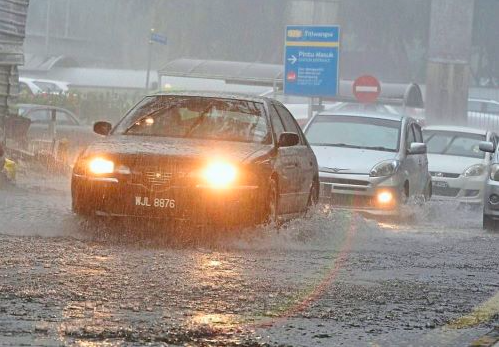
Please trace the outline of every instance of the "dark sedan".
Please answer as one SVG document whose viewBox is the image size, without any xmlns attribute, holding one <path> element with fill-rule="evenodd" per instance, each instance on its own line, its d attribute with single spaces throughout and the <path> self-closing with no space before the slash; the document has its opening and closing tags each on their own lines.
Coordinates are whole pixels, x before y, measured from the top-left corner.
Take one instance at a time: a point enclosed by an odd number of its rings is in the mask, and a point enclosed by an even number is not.
<svg viewBox="0 0 499 347">
<path fill-rule="evenodd" d="M 198 224 L 213 223 L 273 222 L 305 212 L 318 198 L 318 168 L 315 156 L 296 121 L 286 108 L 277 101 L 261 97 L 199 93 L 165 93 L 146 97 L 131 110 L 114 128 L 108 122 L 97 122 L 94 127 L 95 133 L 108 136 L 87 148 L 79 157 L 74 167 L 72 182 L 73 209 L 76 214 L 87 216 L 93 215 L 122 216 L 189 220 Z"/>
</svg>

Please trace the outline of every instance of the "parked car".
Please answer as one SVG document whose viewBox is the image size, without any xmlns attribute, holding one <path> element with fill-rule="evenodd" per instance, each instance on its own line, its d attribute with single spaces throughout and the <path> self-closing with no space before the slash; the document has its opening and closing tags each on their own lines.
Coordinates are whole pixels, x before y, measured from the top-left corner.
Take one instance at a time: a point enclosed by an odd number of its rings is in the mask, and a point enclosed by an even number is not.
<svg viewBox="0 0 499 347">
<path fill-rule="evenodd" d="M 52 111 L 55 111 L 56 118 L 55 125 L 56 140 L 61 140 L 65 139 L 69 141 L 70 150 L 75 150 L 87 145 L 99 137 L 93 133 L 91 126 L 81 124 L 77 116 L 67 109 L 46 105 L 24 104 L 18 104 L 19 114 L 31 120 L 31 124 L 28 131 L 28 141 L 50 141 L 53 137 L 50 126 L 52 117 Z"/>
<path fill-rule="evenodd" d="M 30 95 L 43 94 L 63 94 L 69 92 L 69 83 L 61 81 L 28 78 L 20 77 L 19 80 L 20 92 L 26 94 Z"/>
<path fill-rule="evenodd" d="M 498 228 L 499 212 L 499 158 L 498 145 L 497 141 L 490 141 L 481 142 L 479 146 L 480 150 L 484 152 L 486 156 L 491 155 L 490 165 L 485 169 L 486 178 L 483 197 L 484 201 L 483 216 L 483 228 L 489 230 L 494 230 Z"/>
<path fill-rule="evenodd" d="M 497 144 L 497 135 L 493 132 L 465 127 L 449 126 L 430 126 L 423 129 L 423 134 L 428 151 L 429 169 L 432 176 L 434 198 L 441 200 L 451 200 L 471 204 L 481 204 L 483 200 L 483 189 L 487 174 L 487 168 L 490 162 L 490 155 L 486 155 L 479 149 L 481 141 L 490 141 Z"/>
<path fill-rule="evenodd" d="M 427 166 L 426 149 L 420 127 L 414 119 L 406 116 L 382 113 L 352 112 L 343 112 L 335 113 L 325 112 L 313 117 L 305 129 L 305 133 L 317 157 L 319 165 L 320 194 L 321 200 L 334 206 L 380 215 L 400 215 L 404 204 L 412 197 L 429 199 L 431 195 L 431 181 Z"/>
<path fill-rule="evenodd" d="M 275 221 L 305 212 L 318 198 L 318 175 L 316 159 L 299 126 L 287 109 L 281 103 L 266 98 L 240 95 L 184 92 L 180 93 L 165 93 L 146 97 L 129 112 L 114 128 L 107 122 L 95 123 L 95 132 L 108 137 L 89 146 L 79 157 L 74 167 L 72 178 L 72 199 L 74 212 L 81 216 L 99 215 L 173 219 L 185 219 L 197 224 Z"/>
</svg>

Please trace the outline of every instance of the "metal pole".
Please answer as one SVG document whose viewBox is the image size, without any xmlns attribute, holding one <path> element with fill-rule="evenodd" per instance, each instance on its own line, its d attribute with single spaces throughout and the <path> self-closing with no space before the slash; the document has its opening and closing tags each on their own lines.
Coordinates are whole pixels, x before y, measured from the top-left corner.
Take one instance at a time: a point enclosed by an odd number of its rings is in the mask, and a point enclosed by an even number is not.
<svg viewBox="0 0 499 347">
<path fill-rule="evenodd" d="M 308 101 L 309 101 L 308 106 L 308 120 L 310 120 L 312 118 L 313 114 L 313 106 L 314 100 L 311 96 Z"/>
<path fill-rule="evenodd" d="M 49 46 L 50 36 L 49 38 L 50 32 L 50 22 L 51 4 L 51 0 L 47 0 L 47 5 L 46 7 L 47 11 L 46 18 L 45 37 L 45 55 L 48 56 L 49 54 Z"/>
<path fill-rule="evenodd" d="M 56 109 L 52 109 L 51 112 L 51 117 L 49 129 L 49 132 L 51 136 L 52 141 L 51 148 L 51 152 L 54 157 L 56 156 Z"/>
<path fill-rule="evenodd" d="M 149 91 L 150 78 L 150 74 L 152 58 L 152 48 L 153 42 L 151 36 L 154 32 L 156 30 L 152 29 L 151 30 L 149 39 L 148 52 L 148 61 L 147 66 L 146 83 L 145 88 L 146 92 Z"/>
<path fill-rule="evenodd" d="M 66 38 L 69 37 L 69 33 L 70 23 L 69 24 L 70 19 L 71 1 L 72 0 L 66 0 L 66 4 L 65 25 L 65 36 Z"/>
</svg>

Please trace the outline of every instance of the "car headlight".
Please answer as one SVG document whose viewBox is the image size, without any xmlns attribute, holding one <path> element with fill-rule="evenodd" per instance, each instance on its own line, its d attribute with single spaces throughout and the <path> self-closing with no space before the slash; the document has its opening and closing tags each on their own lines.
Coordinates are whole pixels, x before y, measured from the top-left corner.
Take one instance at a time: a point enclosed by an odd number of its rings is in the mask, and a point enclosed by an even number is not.
<svg viewBox="0 0 499 347">
<path fill-rule="evenodd" d="M 483 175 L 485 171 L 485 166 L 481 164 L 475 164 L 466 169 L 463 174 L 466 177 L 474 177 Z"/>
<path fill-rule="evenodd" d="M 495 181 L 499 181 L 499 164 L 494 164 L 492 165 L 491 166 L 490 175 L 490 179 Z"/>
<path fill-rule="evenodd" d="M 396 173 L 398 170 L 400 166 L 400 162 L 397 160 L 388 160 L 377 164 L 371 169 L 370 174 L 371 177 L 381 177 L 390 176 Z"/>
<path fill-rule="evenodd" d="M 114 170 L 115 166 L 113 161 L 107 160 L 103 158 L 95 158 L 90 161 L 89 160 L 88 167 L 89 171 L 93 174 L 98 175 L 110 174 L 114 172 Z"/>
<path fill-rule="evenodd" d="M 235 182 L 237 177 L 238 172 L 237 168 L 233 165 L 229 163 L 221 161 L 216 161 L 211 163 L 204 169 L 203 173 L 203 177 L 206 182 L 211 186 L 215 188 L 226 188 Z"/>
</svg>

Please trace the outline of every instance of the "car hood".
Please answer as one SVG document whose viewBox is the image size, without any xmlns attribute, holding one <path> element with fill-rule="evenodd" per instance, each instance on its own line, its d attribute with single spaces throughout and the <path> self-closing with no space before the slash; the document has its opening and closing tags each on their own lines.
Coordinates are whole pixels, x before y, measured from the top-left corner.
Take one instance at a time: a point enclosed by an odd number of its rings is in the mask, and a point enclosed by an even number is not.
<svg viewBox="0 0 499 347">
<path fill-rule="evenodd" d="M 105 155 L 115 157 L 127 157 L 131 156 L 150 157 L 170 157 L 196 159 L 216 158 L 218 157 L 233 161 L 242 162 L 250 161 L 266 155 L 272 150 L 272 146 L 263 144 L 223 141 L 196 139 L 168 138 L 165 137 L 131 136 L 118 135 L 120 136 L 110 136 L 89 146 L 84 155 Z"/>
<path fill-rule="evenodd" d="M 445 155 L 433 154 L 427 153 L 429 171 L 434 172 L 450 173 L 457 174 L 461 174 L 468 168 L 473 165 L 478 164 L 484 164 L 484 159 L 465 157 Z"/>
<path fill-rule="evenodd" d="M 345 173 L 368 174 L 375 165 L 385 160 L 395 159 L 398 153 L 391 152 L 370 150 L 328 146 L 312 146 L 318 162 L 319 166 L 323 168 L 338 169 L 338 173 Z"/>
</svg>

